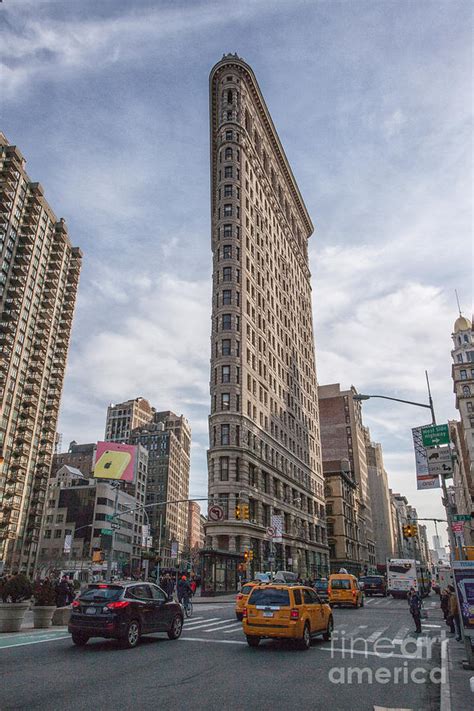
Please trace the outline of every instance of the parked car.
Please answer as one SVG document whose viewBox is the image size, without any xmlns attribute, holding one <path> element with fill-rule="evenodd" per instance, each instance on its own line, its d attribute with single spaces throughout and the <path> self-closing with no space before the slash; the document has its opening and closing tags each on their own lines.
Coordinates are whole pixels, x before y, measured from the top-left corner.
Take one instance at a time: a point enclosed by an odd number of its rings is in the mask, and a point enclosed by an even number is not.
<svg viewBox="0 0 474 711">
<path fill-rule="evenodd" d="M 182 632 L 183 620 L 183 612 L 182 607 L 157 586 L 151 583 L 126 581 L 120 582 L 91 584 L 73 603 L 68 630 L 72 635 L 73 644 L 84 646 L 91 637 L 113 638 L 119 640 L 124 647 L 132 648 L 137 645 L 142 635 L 164 631 L 172 641 L 179 638 Z"/>
<path fill-rule="evenodd" d="M 359 586 L 357 579 L 354 575 L 347 573 L 330 574 L 328 589 L 330 605 L 349 605 L 356 608 L 364 606 L 364 593 Z"/>
<path fill-rule="evenodd" d="M 386 581 L 384 576 L 374 575 L 370 575 L 359 578 L 359 585 L 363 585 L 364 594 L 369 596 L 376 595 L 381 595 L 385 597 L 387 596 L 387 586 Z"/>
<path fill-rule="evenodd" d="M 254 587 L 243 611 L 243 631 L 250 647 L 257 647 L 262 639 L 269 638 L 295 640 L 302 650 L 310 648 L 312 637 L 321 636 L 326 640 L 330 640 L 333 629 L 333 618 L 330 606 L 322 602 L 314 589 L 292 583 L 288 584 L 273 583 Z"/>
</svg>

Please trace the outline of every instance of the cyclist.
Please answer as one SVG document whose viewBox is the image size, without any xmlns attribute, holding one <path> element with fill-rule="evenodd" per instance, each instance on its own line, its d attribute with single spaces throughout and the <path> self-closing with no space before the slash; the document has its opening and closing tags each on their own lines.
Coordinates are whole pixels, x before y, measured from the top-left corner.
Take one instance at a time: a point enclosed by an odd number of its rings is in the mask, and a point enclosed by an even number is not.
<svg viewBox="0 0 474 711">
<path fill-rule="evenodd" d="M 190 599 L 193 595 L 192 589 L 185 575 L 184 574 L 178 582 L 177 591 L 178 597 L 178 601 L 186 607 L 187 607 Z"/>
</svg>

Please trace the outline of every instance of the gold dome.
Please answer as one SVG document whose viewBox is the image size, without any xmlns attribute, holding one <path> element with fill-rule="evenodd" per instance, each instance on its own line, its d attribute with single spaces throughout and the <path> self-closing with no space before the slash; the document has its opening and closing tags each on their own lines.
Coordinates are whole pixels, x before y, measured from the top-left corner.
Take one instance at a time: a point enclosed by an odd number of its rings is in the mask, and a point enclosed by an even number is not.
<svg viewBox="0 0 474 711">
<path fill-rule="evenodd" d="M 470 320 L 466 317 L 465 317 L 461 315 L 456 319 L 456 321 L 454 325 L 454 333 L 456 333 L 462 331 L 471 330 L 472 328 L 472 324 Z"/>
</svg>

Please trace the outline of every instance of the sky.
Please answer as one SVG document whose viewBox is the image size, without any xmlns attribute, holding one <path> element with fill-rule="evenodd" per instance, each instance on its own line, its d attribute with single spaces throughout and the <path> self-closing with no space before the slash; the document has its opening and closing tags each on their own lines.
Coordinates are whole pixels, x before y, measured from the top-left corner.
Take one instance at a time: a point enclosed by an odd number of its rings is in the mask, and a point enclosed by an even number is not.
<svg viewBox="0 0 474 711">
<path fill-rule="evenodd" d="M 184 1 L 135 0 L 5 0 L 0 7 L 2 67 L 0 71 L 1 129 L 25 156 L 30 179 L 40 182 L 57 216 L 66 219 L 72 243 L 83 250 L 84 258 L 59 423 L 65 450 L 71 440 L 91 442 L 103 438 L 107 404 L 143 395 L 158 409 L 170 409 L 189 418 L 193 436 L 190 491 L 193 497 L 207 493 L 206 450 L 208 446 L 211 268 L 210 232 L 208 78 L 211 68 L 227 52 L 238 52 L 253 68 L 316 229 L 309 242 L 318 382 L 355 386 L 359 392 L 426 402 L 425 368 L 429 372 L 438 423 L 456 418 L 451 376 L 451 335 L 457 311 L 454 289 L 458 290 L 462 311 L 470 316 L 472 280 L 472 172 L 472 5 L 465 1 L 283 0 Z M 406 495 L 421 517 L 444 517 L 439 490 L 417 492 L 410 428 L 429 423 L 428 410 L 374 399 L 363 404 L 363 416 L 374 441 L 381 442 L 391 488 Z"/>
</svg>

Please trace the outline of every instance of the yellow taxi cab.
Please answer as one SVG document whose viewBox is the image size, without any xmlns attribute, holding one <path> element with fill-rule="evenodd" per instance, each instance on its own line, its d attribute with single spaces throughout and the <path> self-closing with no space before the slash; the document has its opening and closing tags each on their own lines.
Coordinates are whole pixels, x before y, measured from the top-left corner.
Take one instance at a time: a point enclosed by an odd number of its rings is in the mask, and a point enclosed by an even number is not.
<svg viewBox="0 0 474 711">
<path fill-rule="evenodd" d="M 341 573 L 329 575 L 328 592 L 329 603 L 331 606 L 340 605 L 349 605 L 356 608 L 364 606 L 364 594 L 362 590 L 359 586 L 357 578 L 353 574 Z"/>
<path fill-rule="evenodd" d="M 330 640 L 334 625 L 332 613 L 330 606 L 322 602 L 315 590 L 301 585 L 270 583 L 254 587 L 243 610 L 243 630 L 249 646 L 257 647 L 261 639 L 270 638 L 295 640 L 301 649 L 306 650 L 310 647 L 312 637 L 322 636 L 324 640 Z"/>
<path fill-rule="evenodd" d="M 241 621 L 243 616 L 243 610 L 247 602 L 249 596 L 254 587 L 260 584 L 260 581 L 250 581 L 242 585 L 241 591 L 237 594 L 236 599 L 235 612 L 237 620 Z"/>
</svg>

